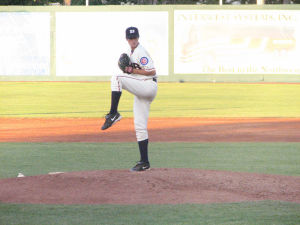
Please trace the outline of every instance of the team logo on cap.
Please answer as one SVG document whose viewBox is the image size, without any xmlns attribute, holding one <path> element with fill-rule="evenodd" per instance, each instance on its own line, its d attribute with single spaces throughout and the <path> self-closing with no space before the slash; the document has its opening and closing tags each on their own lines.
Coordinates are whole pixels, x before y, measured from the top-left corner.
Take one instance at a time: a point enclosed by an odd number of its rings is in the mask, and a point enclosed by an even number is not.
<svg viewBox="0 0 300 225">
<path fill-rule="evenodd" d="M 148 58 L 147 57 L 143 57 L 140 59 L 140 63 L 143 65 L 149 64 L 148 63 Z"/>
</svg>

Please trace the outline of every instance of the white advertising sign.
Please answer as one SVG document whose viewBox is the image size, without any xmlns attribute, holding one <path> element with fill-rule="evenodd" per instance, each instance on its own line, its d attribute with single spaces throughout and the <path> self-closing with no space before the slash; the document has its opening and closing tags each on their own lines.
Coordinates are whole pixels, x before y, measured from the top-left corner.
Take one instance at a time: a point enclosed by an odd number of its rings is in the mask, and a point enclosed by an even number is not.
<svg viewBox="0 0 300 225">
<path fill-rule="evenodd" d="M 119 56 L 129 48 L 129 46 L 125 38 L 125 31 L 127 27 L 134 26 L 138 28 L 140 33 L 140 42 L 146 49 L 154 60 L 154 64 L 159 75 L 168 75 L 168 12 L 57 12 L 56 17 L 56 76 L 107 76 L 121 72 L 118 67 L 117 63 Z"/>
<path fill-rule="evenodd" d="M 300 12 L 290 10 L 175 10 L 174 17 L 175 28 L 174 33 L 174 71 L 178 74 L 300 74 Z"/>
<path fill-rule="evenodd" d="M 11 75 L 50 75 L 50 13 L 26 12 L 0 12 L 0 75 L 10 76 Z"/>
</svg>

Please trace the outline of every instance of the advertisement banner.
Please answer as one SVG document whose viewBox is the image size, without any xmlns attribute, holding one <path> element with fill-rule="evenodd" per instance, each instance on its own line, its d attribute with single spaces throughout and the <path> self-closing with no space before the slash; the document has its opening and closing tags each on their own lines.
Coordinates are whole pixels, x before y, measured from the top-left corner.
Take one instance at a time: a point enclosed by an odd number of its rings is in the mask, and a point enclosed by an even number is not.
<svg viewBox="0 0 300 225">
<path fill-rule="evenodd" d="M 168 75 L 168 56 L 169 52 L 168 45 L 168 12 L 58 12 L 56 15 L 56 76 L 109 76 L 116 73 L 120 73 L 117 63 L 119 57 L 122 53 L 126 52 L 129 46 L 125 38 L 125 31 L 127 27 L 135 26 L 139 29 L 140 35 L 140 42 L 150 54 L 153 59 L 158 75 Z"/>
<path fill-rule="evenodd" d="M 175 10 L 174 15 L 174 72 L 178 74 L 300 74 L 300 65 L 299 61 L 300 55 L 300 12 L 289 10 L 183 10 Z"/>
<path fill-rule="evenodd" d="M 1 12 L 0 15 L 0 75 L 6 76 L 15 75 L 50 75 L 50 13 L 46 12 L 45 13 L 35 12 Z"/>
</svg>

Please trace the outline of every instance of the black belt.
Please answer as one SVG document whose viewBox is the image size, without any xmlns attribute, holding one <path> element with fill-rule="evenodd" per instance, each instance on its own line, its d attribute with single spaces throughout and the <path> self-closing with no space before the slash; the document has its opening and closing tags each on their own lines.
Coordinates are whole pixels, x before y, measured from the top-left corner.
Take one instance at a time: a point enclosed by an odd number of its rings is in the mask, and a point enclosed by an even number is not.
<svg viewBox="0 0 300 225">
<path fill-rule="evenodd" d="M 152 79 L 154 80 L 152 81 L 157 82 L 157 79 L 155 78 Z"/>
</svg>

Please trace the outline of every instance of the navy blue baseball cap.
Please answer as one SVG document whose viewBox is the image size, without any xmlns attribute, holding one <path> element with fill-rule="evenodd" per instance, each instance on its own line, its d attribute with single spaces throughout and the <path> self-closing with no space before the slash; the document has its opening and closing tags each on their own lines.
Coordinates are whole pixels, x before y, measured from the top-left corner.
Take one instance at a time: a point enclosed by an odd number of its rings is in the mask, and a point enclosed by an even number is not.
<svg viewBox="0 0 300 225">
<path fill-rule="evenodd" d="M 126 30 L 126 39 L 132 39 L 139 38 L 139 32 L 137 28 L 135 27 L 128 27 Z"/>
</svg>

